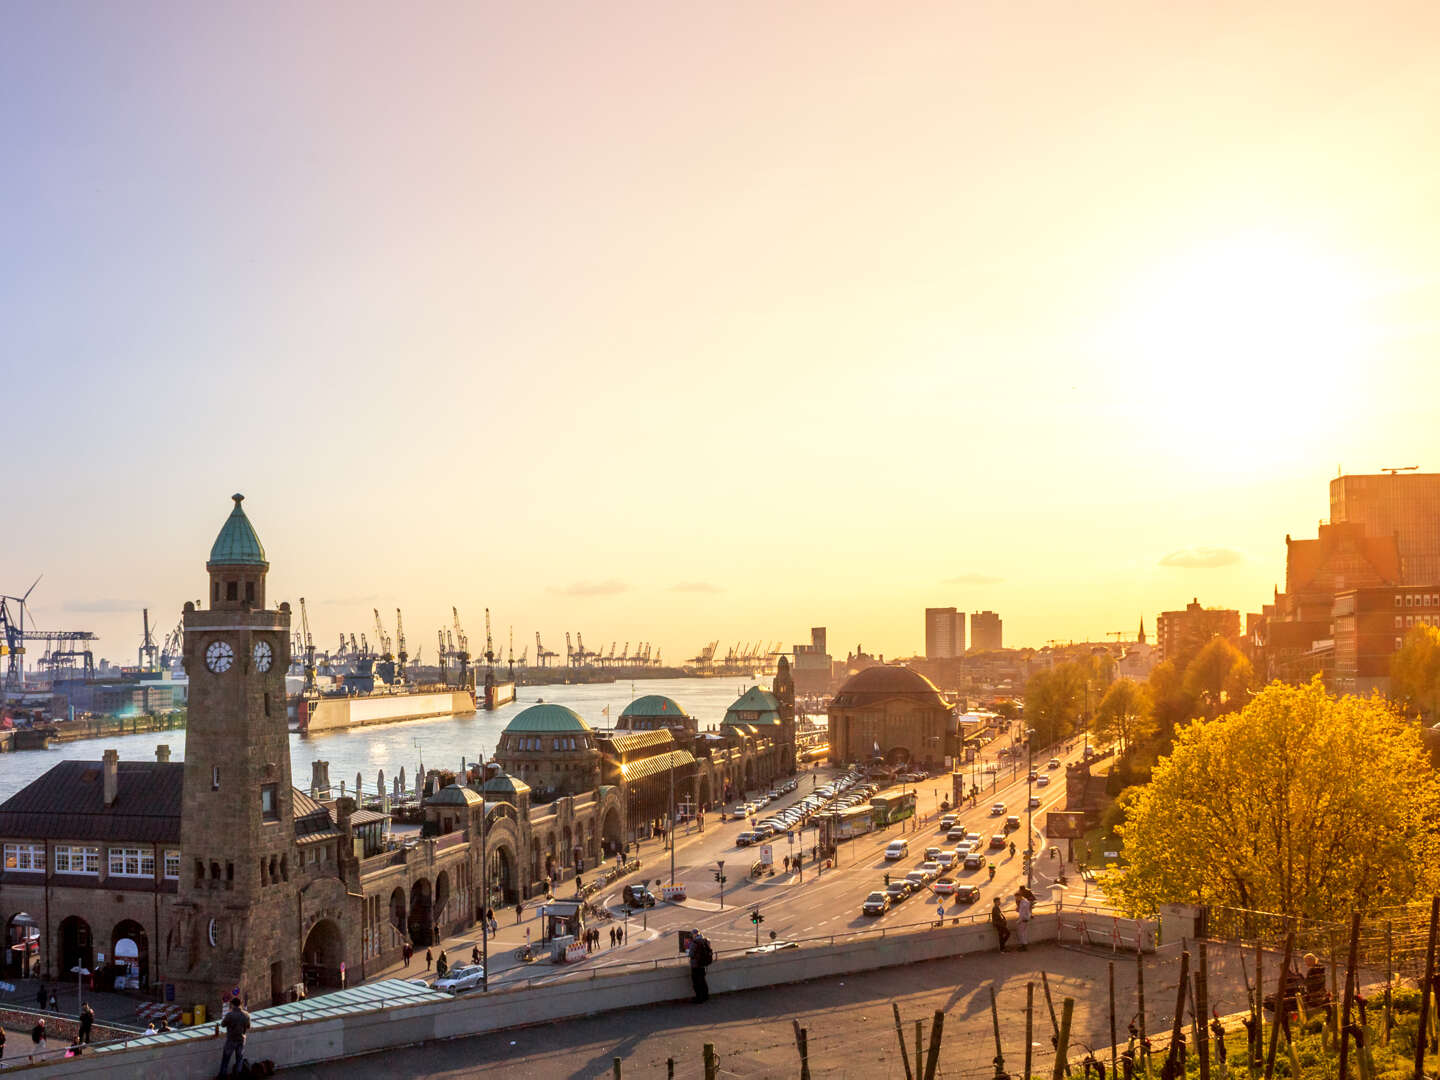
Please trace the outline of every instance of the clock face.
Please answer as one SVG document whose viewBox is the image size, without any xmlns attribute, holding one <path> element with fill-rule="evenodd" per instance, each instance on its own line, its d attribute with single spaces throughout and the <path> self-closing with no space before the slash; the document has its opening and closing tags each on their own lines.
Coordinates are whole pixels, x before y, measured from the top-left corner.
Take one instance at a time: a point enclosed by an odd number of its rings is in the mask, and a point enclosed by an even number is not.
<svg viewBox="0 0 1440 1080">
<path fill-rule="evenodd" d="M 273 658 L 273 649 L 269 642 L 261 641 L 255 644 L 253 651 L 253 659 L 255 667 L 261 673 L 268 672 L 272 666 Z"/>
<path fill-rule="evenodd" d="M 214 641 L 207 647 L 205 655 L 206 664 L 209 670 L 214 673 L 222 673 L 229 670 L 234 660 L 234 650 L 229 643 L 222 641 Z"/>
</svg>

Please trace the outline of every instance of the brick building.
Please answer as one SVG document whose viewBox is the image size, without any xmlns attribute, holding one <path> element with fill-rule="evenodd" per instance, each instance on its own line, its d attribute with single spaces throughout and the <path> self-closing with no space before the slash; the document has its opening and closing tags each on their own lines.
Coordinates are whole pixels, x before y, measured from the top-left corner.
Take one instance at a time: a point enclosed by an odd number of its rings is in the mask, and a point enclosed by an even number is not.
<svg viewBox="0 0 1440 1080">
<path fill-rule="evenodd" d="M 944 759 L 960 755 L 959 723 L 951 706 L 925 676 L 902 666 L 882 665 L 865 668 L 845 682 L 828 707 L 829 749 L 831 762 L 867 761 L 881 755 L 891 762 L 915 761 L 933 769 L 943 767 Z"/>
<path fill-rule="evenodd" d="M 1427 587 L 1376 587 L 1343 590 L 1335 595 L 1333 612 L 1334 657 L 1333 688 L 1335 692 L 1367 695 L 1375 691 L 1389 694 L 1391 661 L 1408 631 L 1417 625 L 1440 626 L 1440 584 Z"/>
<path fill-rule="evenodd" d="M 1156 645 L 1159 662 L 1173 660 L 1179 663 L 1187 662 L 1213 637 L 1237 638 L 1240 633 L 1240 618 L 1238 610 L 1203 608 L 1196 597 L 1184 610 L 1162 612 L 1156 620 Z"/>
</svg>

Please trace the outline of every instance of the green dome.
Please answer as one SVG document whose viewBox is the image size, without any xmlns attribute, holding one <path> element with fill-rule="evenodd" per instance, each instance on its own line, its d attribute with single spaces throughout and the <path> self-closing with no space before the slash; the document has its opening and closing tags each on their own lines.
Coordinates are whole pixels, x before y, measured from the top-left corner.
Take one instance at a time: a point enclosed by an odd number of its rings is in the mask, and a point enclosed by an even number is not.
<svg viewBox="0 0 1440 1080">
<path fill-rule="evenodd" d="M 463 787 L 457 783 L 452 783 L 442 789 L 426 801 L 427 805 L 438 806 L 467 806 L 479 804 L 483 801 L 481 795 L 468 787 Z"/>
<path fill-rule="evenodd" d="M 493 794 L 501 795 L 510 794 L 514 795 L 530 791 L 529 787 L 524 781 L 505 772 L 501 771 L 486 781 L 483 785 L 483 791 Z"/>
<path fill-rule="evenodd" d="M 635 717 L 671 719 L 685 719 L 689 717 L 684 709 L 672 699 L 663 695 L 645 695 L 637 699 L 625 707 L 621 714 L 622 717 Z"/>
<path fill-rule="evenodd" d="M 579 715 L 567 707 L 555 704 L 537 704 L 520 712 L 505 728 L 505 733 L 547 733 L 581 731 L 590 731 L 589 727 Z"/>
<path fill-rule="evenodd" d="M 242 508 L 243 494 L 234 494 L 234 508 L 215 541 L 208 560 L 209 564 L 232 565 L 268 565 L 264 550 L 254 529 Z"/>
</svg>

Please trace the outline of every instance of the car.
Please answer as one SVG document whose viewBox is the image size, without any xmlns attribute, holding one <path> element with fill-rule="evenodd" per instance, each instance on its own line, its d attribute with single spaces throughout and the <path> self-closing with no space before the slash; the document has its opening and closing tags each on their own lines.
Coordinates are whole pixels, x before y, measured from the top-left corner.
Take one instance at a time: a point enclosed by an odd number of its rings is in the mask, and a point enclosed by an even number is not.
<svg viewBox="0 0 1440 1080">
<path fill-rule="evenodd" d="M 980 898 L 980 890 L 979 886 L 968 884 L 957 885 L 953 894 L 954 899 L 960 902 L 972 903 Z"/>
<path fill-rule="evenodd" d="M 953 869 L 958 862 L 959 856 L 955 850 L 941 850 L 934 859 L 943 869 L 948 870 Z"/>
<path fill-rule="evenodd" d="M 729 813 L 732 817 L 739 818 L 747 817 L 750 811 L 748 805 L 741 803 L 732 807 Z"/>
<path fill-rule="evenodd" d="M 874 891 L 868 895 L 862 905 L 862 914 L 875 916 L 882 915 L 891 908 L 891 901 L 888 895 L 883 891 Z"/>
<path fill-rule="evenodd" d="M 1030 782 L 1035 782 L 1038 778 L 1039 774 L 1036 770 L 1032 769 L 1028 772 L 1027 779 Z"/>
<path fill-rule="evenodd" d="M 926 847 L 923 857 L 924 861 L 936 861 L 944 849 L 937 846 Z"/>
<path fill-rule="evenodd" d="M 941 876 L 943 869 L 937 861 L 929 860 L 920 863 L 918 871 L 925 874 L 927 882 L 932 881 Z"/>
<path fill-rule="evenodd" d="M 753 830 L 753 835 L 756 840 L 767 838 L 775 832 L 774 827 L 767 822 L 763 822 L 756 825 Z"/>
<path fill-rule="evenodd" d="M 1041 774 L 1036 778 L 1035 782 L 1037 786 L 1042 787 L 1048 786 L 1050 782 L 1050 777 L 1046 774 Z"/>
<path fill-rule="evenodd" d="M 939 895 L 946 896 L 954 894 L 957 886 L 955 880 L 950 877 L 941 877 L 934 882 L 931 887 L 934 892 Z"/>
<path fill-rule="evenodd" d="M 910 883 L 904 880 L 893 880 L 886 886 L 884 891 L 891 901 L 892 905 L 900 903 L 910 895 L 912 891 Z"/>
<path fill-rule="evenodd" d="M 1052 770 L 1060 768 L 1061 763 L 1058 758 L 1052 757 L 1047 764 L 1047 768 Z"/>
<path fill-rule="evenodd" d="M 959 843 L 964 841 L 967 836 L 967 832 L 964 826 L 957 826 L 950 829 L 947 833 L 947 839 L 951 842 Z"/>
<path fill-rule="evenodd" d="M 967 832 L 965 838 L 968 841 L 973 845 L 977 845 L 981 843 L 982 838 L 980 834 L 976 832 Z"/>
<path fill-rule="evenodd" d="M 983 853 L 979 851 L 972 851 L 964 857 L 963 864 L 964 869 L 969 870 L 977 870 L 985 867 L 985 857 Z"/>
<path fill-rule="evenodd" d="M 622 901 L 626 906 L 647 908 L 655 906 L 656 898 L 644 884 L 626 884 L 622 890 Z"/>
<path fill-rule="evenodd" d="M 1041 798 L 1037 795 L 1032 795 L 1029 800 L 1029 809 L 1038 809 L 1041 805 Z"/>
<path fill-rule="evenodd" d="M 1007 811 L 1006 803 L 998 802 L 991 805 L 990 812 L 990 816 L 1004 816 Z"/>
<path fill-rule="evenodd" d="M 1006 834 L 1001 833 L 991 835 L 989 842 L 989 849 L 996 850 L 1007 848 L 1009 842 Z"/>
<path fill-rule="evenodd" d="M 1018 815 L 1010 815 L 1006 817 L 1005 830 L 1007 833 L 1021 828 L 1021 823 Z"/>
<path fill-rule="evenodd" d="M 922 871 L 917 869 L 909 872 L 905 875 L 905 879 L 910 885 L 913 892 L 918 892 L 928 885 L 928 876 Z"/>
<path fill-rule="evenodd" d="M 954 850 L 957 859 L 962 859 L 974 849 L 974 844 L 968 840 L 961 840 L 956 845 Z"/>
<path fill-rule="evenodd" d="M 945 831 L 947 832 L 955 826 L 958 820 L 958 815 L 953 813 L 947 813 L 941 817 L 939 825 L 939 831 Z"/>
<path fill-rule="evenodd" d="M 435 989 L 456 993 L 478 987 L 484 978 L 485 973 L 483 965 L 475 964 L 455 967 L 447 971 L 446 975 L 437 979 L 433 985 Z"/>
<path fill-rule="evenodd" d="M 748 830 L 737 834 L 735 838 L 735 843 L 737 847 L 744 847 L 752 844 L 762 838 L 756 833 Z"/>
<path fill-rule="evenodd" d="M 884 858 L 888 861 L 896 861 L 904 858 L 909 855 L 909 851 L 908 842 L 901 840 L 897 840 L 889 843 L 885 849 L 884 854 Z"/>
</svg>

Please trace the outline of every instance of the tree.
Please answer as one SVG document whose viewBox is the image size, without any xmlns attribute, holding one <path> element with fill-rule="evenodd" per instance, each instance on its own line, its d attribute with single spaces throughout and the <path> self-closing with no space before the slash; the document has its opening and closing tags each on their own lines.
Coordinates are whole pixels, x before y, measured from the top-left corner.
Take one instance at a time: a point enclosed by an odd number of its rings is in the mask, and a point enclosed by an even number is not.
<svg viewBox="0 0 1440 1080">
<path fill-rule="evenodd" d="M 1194 700 L 1184 691 L 1183 674 L 1173 660 L 1166 660 L 1152 669 L 1148 682 L 1157 734 L 1161 743 L 1167 746 L 1173 737 L 1175 730 L 1194 715 Z"/>
<path fill-rule="evenodd" d="M 1183 685 L 1186 694 L 1193 700 L 1201 715 L 1212 718 L 1227 708 L 1238 708 L 1245 703 L 1247 693 L 1254 685 L 1254 671 L 1249 661 L 1226 637 L 1211 638 L 1185 669 Z"/>
<path fill-rule="evenodd" d="M 1409 631 L 1392 659 L 1391 670 L 1391 697 L 1407 714 L 1435 718 L 1440 711 L 1440 628 L 1419 624 Z"/>
<path fill-rule="evenodd" d="M 1186 902 L 1233 906 L 1322 919 L 1341 919 L 1350 911 L 1409 901 L 1440 886 L 1440 783 L 1425 754 L 1418 728 L 1398 715 L 1382 698 L 1332 697 L 1318 677 L 1303 687 L 1273 682 L 1240 711 L 1180 728 L 1172 754 L 1159 762 L 1119 828 L 1128 865 L 1106 878 L 1110 895 L 1127 911 L 1152 913 L 1161 902 Z"/>
<path fill-rule="evenodd" d="M 1154 732 L 1153 703 L 1145 686 L 1127 678 L 1121 678 L 1111 685 L 1096 710 L 1093 729 L 1098 737 L 1120 743 L 1124 749 L 1146 739 Z"/>
</svg>

